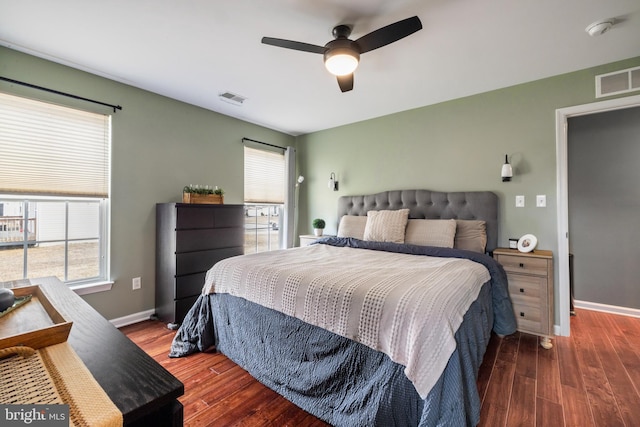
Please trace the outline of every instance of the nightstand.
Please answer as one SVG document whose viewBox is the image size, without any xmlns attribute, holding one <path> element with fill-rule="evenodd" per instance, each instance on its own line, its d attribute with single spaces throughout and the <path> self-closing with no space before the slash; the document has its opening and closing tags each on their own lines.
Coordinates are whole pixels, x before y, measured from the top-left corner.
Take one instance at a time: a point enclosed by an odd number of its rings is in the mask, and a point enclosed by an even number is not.
<svg viewBox="0 0 640 427">
<path fill-rule="evenodd" d="M 299 237 L 300 243 L 300 247 L 308 246 L 309 245 L 318 239 L 324 237 L 332 237 L 334 236 L 322 234 L 324 235 L 320 236 L 310 235 L 300 235 Z"/>
<path fill-rule="evenodd" d="M 493 251 L 493 258 L 503 266 L 507 274 L 509 285 L 509 291 L 512 301 L 519 331 L 541 336 L 541 346 L 546 349 L 552 348 L 551 338 L 553 334 L 554 311 L 553 298 L 553 255 L 551 251 L 545 250 L 537 250 L 527 253 L 523 253 L 513 249 L 498 248 Z"/>
</svg>

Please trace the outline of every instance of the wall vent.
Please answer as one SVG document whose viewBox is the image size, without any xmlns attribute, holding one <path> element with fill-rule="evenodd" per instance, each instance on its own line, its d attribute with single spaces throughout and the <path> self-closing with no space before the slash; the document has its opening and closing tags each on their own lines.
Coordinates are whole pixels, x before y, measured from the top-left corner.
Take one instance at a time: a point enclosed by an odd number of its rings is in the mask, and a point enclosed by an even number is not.
<svg viewBox="0 0 640 427">
<path fill-rule="evenodd" d="M 640 90 L 640 67 L 637 67 L 600 75 L 596 76 L 595 80 L 596 86 L 596 98 L 604 97 L 613 95 L 622 94 L 635 91 Z"/>
<path fill-rule="evenodd" d="M 229 92 L 224 92 L 219 94 L 219 98 L 224 101 L 235 105 L 241 106 L 247 99 L 246 97 Z"/>
</svg>

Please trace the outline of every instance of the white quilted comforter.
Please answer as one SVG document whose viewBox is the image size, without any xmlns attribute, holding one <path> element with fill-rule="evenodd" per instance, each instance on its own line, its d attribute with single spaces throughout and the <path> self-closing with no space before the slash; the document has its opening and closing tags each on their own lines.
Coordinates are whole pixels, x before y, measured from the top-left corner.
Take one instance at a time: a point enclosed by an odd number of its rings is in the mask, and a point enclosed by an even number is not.
<svg viewBox="0 0 640 427">
<path fill-rule="evenodd" d="M 386 354 L 395 362 L 405 366 L 405 373 L 423 399 L 441 375 L 455 347 L 455 334 L 472 302 L 476 299 L 483 284 L 490 280 L 489 272 L 482 264 L 463 259 L 430 257 L 332 246 L 320 244 L 304 247 L 229 258 L 216 264 L 207 274 L 203 293 L 228 293 L 295 317 L 361 343 Z"/>
</svg>

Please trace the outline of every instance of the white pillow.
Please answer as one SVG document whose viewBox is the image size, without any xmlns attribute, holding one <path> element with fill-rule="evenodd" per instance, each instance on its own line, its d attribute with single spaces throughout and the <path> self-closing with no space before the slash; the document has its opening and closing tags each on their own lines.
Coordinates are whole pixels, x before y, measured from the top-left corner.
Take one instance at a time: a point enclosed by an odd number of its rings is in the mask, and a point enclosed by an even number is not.
<svg viewBox="0 0 640 427">
<path fill-rule="evenodd" d="M 405 233 L 409 213 L 409 209 L 401 209 L 398 210 L 368 211 L 364 235 L 364 240 L 385 242 L 404 243 Z"/>
<path fill-rule="evenodd" d="M 452 219 L 447 220 L 427 219 L 409 219 L 407 225 L 405 237 L 405 243 L 426 246 L 433 246 L 450 248 L 454 248 L 454 241 L 456 233 L 456 220 Z"/>
<path fill-rule="evenodd" d="M 338 229 L 337 237 L 349 237 L 358 239 L 363 240 L 364 238 L 365 229 L 368 217 L 366 216 L 345 215 L 341 218 Z"/>
</svg>

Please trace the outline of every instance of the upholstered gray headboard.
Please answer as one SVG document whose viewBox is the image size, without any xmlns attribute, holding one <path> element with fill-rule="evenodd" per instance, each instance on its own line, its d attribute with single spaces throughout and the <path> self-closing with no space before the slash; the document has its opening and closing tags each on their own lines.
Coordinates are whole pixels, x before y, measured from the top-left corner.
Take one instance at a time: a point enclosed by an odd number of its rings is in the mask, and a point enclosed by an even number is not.
<svg viewBox="0 0 640 427">
<path fill-rule="evenodd" d="M 491 252 L 497 247 L 498 233 L 498 198 L 495 193 L 487 191 L 457 192 L 441 192 L 426 190 L 398 190 L 394 191 L 387 191 L 369 195 L 343 196 L 338 199 L 338 220 L 344 215 L 367 215 L 368 210 L 392 210 L 410 208 L 409 217 L 419 219 L 453 219 L 482 220 L 486 222 L 487 240 L 487 251 Z"/>
</svg>

